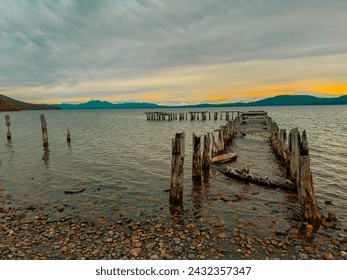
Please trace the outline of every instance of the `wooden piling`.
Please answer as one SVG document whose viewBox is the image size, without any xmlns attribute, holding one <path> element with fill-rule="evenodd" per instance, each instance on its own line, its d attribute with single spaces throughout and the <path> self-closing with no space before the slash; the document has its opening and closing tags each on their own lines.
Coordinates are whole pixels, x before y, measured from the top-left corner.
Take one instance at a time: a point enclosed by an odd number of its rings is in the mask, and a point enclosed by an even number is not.
<svg viewBox="0 0 347 280">
<path fill-rule="evenodd" d="M 169 201 L 171 205 L 176 206 L 182 206 L 183 200 L 183 188 L 184 172 L 183 165 L 184 167 L 185 144 L 185 136 L 184 132 L 182 133 L 176 133 L 175 138 L 172 139 L 172 151 L 171 174 L 171 179 L 170 190 Z"/>
<path fill-rule="evenodd" d="M 203 148 L 202 163 L 202 169 L 205 170 L 209 170 L 210 156 L 210 133 L 204 135 L 204 144 Z"/>
<path fill-rule="evenodd" d="M 12 138 L 10 130 L 11 123 L 10 125 L 10 119 L 9 115 L 6 115 L 5 117 L 7 129 L 8 129 L 7 134 L 7 140 L 11 140 Z"/>
<path fill-rule="evenodd" d="M 70 143 L 71 141 L 71 137 L 69 129 L 67 131 L 66 137 L 67 135 L 67 142 Z"/>
<path fill-rule="evenodd" d="M 290 135 L 290 146 L 289 144 L 290 159 L 289 174 L 292 180 L 293 179 L 297 179 L 297 184 L 298 182 L 298 178 L 299 178 L 298 174 L 299 170 L 300 154 L 300 134 L 298 130 L 298 128 L 295 128 L 290 131 L 289 137 Z"/>
<path fill-rule="evenodd" d="M 222 126 L 218 131 L 218 154 L 223 154 L 225 149 L 224 140 Z"/>
<path fill-rule="evenodd" d="M 214 112 L 214 120 L 217 120 L 218 118 L 218 113 L 216 112 Z"/>
<path fill-rule="evenodd" d="M 193 132 L 193 148 L 192 167 L 192 179 L 195 181 L 200 181 L 201 179 L 202 160 L 201 151 L 201 137 L 196 136 Z"/>
<path fill-rule="evenodd" d="M 212 131 L 211 136 L 211 158 L 212 158 L 218 155 L 218 146 L 215 140 L 214 134 Z"/>
<path fill-rule="evenodd" d="M 49 143 L 48 142 L 48 138 L 47 127 L 45 118 L 44 114 L 40 114 L 41 123 L 42 133 L 43 145 L 44 147 L 48 147 Z"/>
<path fill-rule="evenodd" d="M 308 145 L 306 131 L 303 131 L 302 136 L 302 141 L 301 139 L 300 144 L 299 175 L 298 194 L 299 202 L 301 206 L 302 214 L 305 221 L 318 227 L 320 223 L 320 217 L 315 197 L 313 185 L 312 176 L 310 169 L 310 161 Z"/>
</svg>

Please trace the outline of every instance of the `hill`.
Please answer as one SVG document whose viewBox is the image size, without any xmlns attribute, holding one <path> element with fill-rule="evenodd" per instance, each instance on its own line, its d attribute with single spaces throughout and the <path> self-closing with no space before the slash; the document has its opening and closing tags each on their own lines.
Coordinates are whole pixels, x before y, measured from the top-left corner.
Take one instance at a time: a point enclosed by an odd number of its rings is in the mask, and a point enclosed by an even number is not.
<svg viewBox="0 0 347 280">
<path fill-rule="evenodd" d="M 221 104 L 199 104 L 192 106 L 183 106 L 186 107 L 234 107 L 257 106 L 288 106 L 311 105 L 347 105 L 347 95 L 345 95 L 338 97 L 324 98 L 307 95 L 281 95 L 277 96 L 271 97 L 256 101 L 248 102 L 227 103 Z"/>
<path fill-rule="evenodd" d="M 55 105 L 62 109 L 121 109 L 140 108 L 157 108 L 162 107 L 158 105 L 153 103 L 138 103 L 134 102 L 128 103 L 117 103 L 117 104 L 106 101 L 95 100 L 91 100 L 85 103 L 75 104 L 70 104 L 62 103 L 64 104 Z"/>
<path fill-rule="evenodd" d="M 336 97 L 328 98 L 323 98 L 307 95 L 279 95 L 281 96 L 276 96 L 253 102 L 247 103 L 248 106 L 284 106 L 307 105 L 332 105 L 347 104 L 347 95 L 342 96 L 335 98 Z"/>
<path fill-rule="evenodd" d="M 10 111 L 31 110 L 59 110 L 60 108 L 56 106 L 49 105 L 43 104 L 38 104 L 28 103 L 13 99 L 9 97 L 0 94 L 0 111 Z"/>
</svg>

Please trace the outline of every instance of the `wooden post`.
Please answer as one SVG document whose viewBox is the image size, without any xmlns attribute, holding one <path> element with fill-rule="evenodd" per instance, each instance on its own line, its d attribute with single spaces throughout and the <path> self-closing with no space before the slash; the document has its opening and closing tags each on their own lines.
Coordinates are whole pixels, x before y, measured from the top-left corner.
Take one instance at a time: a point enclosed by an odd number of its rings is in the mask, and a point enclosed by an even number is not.
<svg viewBox="0 0 347 280">
<path fill-rule="evenodd" d="M 171 205 L 176 206 L 182 206 L 183 200 L 183 190 L 184 170 L 183 165 L 184 167 L 185 144 L 185 136 L 184 132 L 182 133 L 176 133 L 175 138 L 172 139 L 172 151 L 171 174 L 171 179 L 170 190 L 169 201 Z"/>
<path fill-rule="evenodd" d="M 300 143 L 300 166 L 299 173 L 298 196 L 304 220 L 311 224 L 316 225 L 316 226 L 320 224 L 319 211 L 318 212 L 317 202 L 315 198 L 311 171 L 310 170 L 310 162 L 308 145 L 306 131 L 303 131 L 302 135 L 302 139 Z"/>
<path fill-rule="evenodd" d="M 194 181 L 198 181 L 201 180 L 202 159 L 201 152 L 201 137 L 197 137 L 193 132 L 193 148 L 192 167 L 192 178 Z"/>
<path fill-rule="evenodd" d="M 205 170 L 209 170 L 210 156 L 210 133 L 204 135 L 204 145 L 203 149 L 202 164 L 202 169 Z"/>
<path fill-rule="evenodd" d="M 45 118 L 44 114 L 42 114 L 40 115 L 41 121 L 42 133 L 43 145 L 44 147 L 48 147 L 49 143 L 48 142 L 48 138 L 47 127 Z"/>
<path fill-rule="evenodd" d="M 6 115 L 5 117 L 6 121 L 6 125 L 8 130 L 7 133 L 7 140 L 11 140 L 11 135 L 10 128 L 11 124 L 10 123 L 10 119 L 9 115 Z"/>
<path fill-rule="evenodd" d="M 289 171 L 291 179 L 296 179 L 298 184 L 299 173 L 298 175 L 300 156 L 300 133 L 298 132 L 298 128 L 295 128 L 290 131 L 290 164 L 289 168 L 290 172 Z"/>
<path fill-rule="evenodd" d="M 218 131 L 218 154 L 223 154 L 224 152 L 224 145 L 223 132 L 221 127 Z"/>
<path fill-rule="evenodd" d="M 211 144 L 212 142 L 211 149 L 211 156 L 212 158 L 218 155 L 219 153 L 218 145 L 217 144 L 215 140 L 214 134 L 212 131 L 211 135 L 212 139 Z"/>
<path fill-rule="evenodd" d="M 71 141 L 71 137 L 69 129 L 67 131 L 66 137 L 67 135 L 67 142 L 70 143 Z"/>
</svg>

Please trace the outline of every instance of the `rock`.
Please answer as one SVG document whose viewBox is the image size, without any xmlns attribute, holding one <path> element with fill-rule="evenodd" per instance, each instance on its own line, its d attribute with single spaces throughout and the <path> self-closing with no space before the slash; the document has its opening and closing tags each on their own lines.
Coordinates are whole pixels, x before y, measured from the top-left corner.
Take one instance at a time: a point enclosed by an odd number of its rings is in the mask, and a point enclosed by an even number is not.
<svg viewBox="0 0 347 280">
<path fill-rule="evenodd" d="M 137 256 L 142 252 L 142 249 L 140 248 L 134 248 L 132 249 L 128 252 L 132 255 L 136 257 Z"/>
<path fill-rule="evenodd" d="M 152 260 L 156 260 L 160 257 L 156 254 L 154 254 L 150 256 L 150 259 Z"/>
<path fill-rule="evenodd" d="M 299 252 L 301 250 L 301 246 L 297 245 L 295 246 L 293 247 L 295 248 L 293 248 L 295 252 Z"/>
<path fill-rule="evenodd" d="M 298 258 L 299 256 L 299 259 L 303 260 L 307 260 L 308 259 L 308 255 L 304 253 L 299 253 Z"/>
<path fill-rule="evenodd" d="M 321 222 L 322 225 L 329 228 L 335 227 L 335 223 L 331 220 L 328 218 L 323 218 Z"/>
<path fill-rule="evenodd" d="M 152 242 L 150 243 L 149 243 L 146 245 L 146 249 L 150 250 L 154 248 L 156 246 L 156 242 Z"/>
<path fill-rule="evenodd" d="M 184 227 L 188 230 L 192 230 L 195 229 L 195 225 L 193 224 L 188 224 Z"/>
<path fill-rule="evenodd" d="M 340 252 L 342 257 L 347 257 L 347 252 L 346 251 L 342 251 Z"/>
<path fill-rule="evenodd" d="M 173 238 L 173 241 L 177 244 L 181 243 L 181 239 L 179 238 Z"/>
<path fill-rule="evenodd" d="M 195 257 L 195 255 L 191 253 L 188 255 L 189 260 L 190 259 L 194 259 Z"/>
<path fill-rule="evenodd" d="M 334 258 L 332 254 L 328 253 L 326 254 L 324 254 L 323 257 L 325 260 L 334 260 Z"/>
<path fill-rule="evenodd" d="M 306 234 L 308 237 L 312 236 L 313 232 L 313 225 L 309 224 L 307 224 L 306 227 Z"/>
<path fill-rule="evenodd" d="M 311 252 L 315 250 L 313 247 L 306 246 L 305 248 L 304 246 L 304 251 L 307 252 Z"/>
<path fill-rule="evenodd" d="M 67 252 L 68 248 L 69 247 L 65 246 L 63 247 L 62 247 L 61 251 L 63 252 Z"/>
<path fill-rule="evenodd" d="M 219 236 L 217 237 L 222 238 L 227 238 L 227 235 L 225 233 L 221 233 L 217 235 Z"/>
<path fill-rule="evenodd" d="M 106 241 L 108 243 L 110 243 L 114 240 L 111 238 L 107 238 Z"/>
<path fill-rule="evenodd" d="M 332 242 L 331 243 L 337 246 L 341 244 L 340 243 L 338 240 L 334 239 L 330 241 Z"/>
<path fill-rule="evenodd" d="M 223 227 L 227 224 L 225 220 L 220 220 L 216 226 L 221 227 Z"/>
<path fill-rule="evenodd" d="M 331 205 L 332 203 L 332 201 L 331 200 L 327 200 L 323 202 L 326 204 Z"/>
</svg>

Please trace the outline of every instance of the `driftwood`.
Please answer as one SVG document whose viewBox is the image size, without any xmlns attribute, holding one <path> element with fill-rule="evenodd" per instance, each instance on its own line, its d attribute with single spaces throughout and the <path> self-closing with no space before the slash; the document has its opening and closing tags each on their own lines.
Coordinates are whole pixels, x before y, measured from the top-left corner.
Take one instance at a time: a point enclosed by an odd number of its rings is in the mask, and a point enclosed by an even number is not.
<svg viewBox="0 0 347 280">
<path fill-rule="evenodd" d="M 233 160 L 237 158 L 237 154 L 235 153 L 224 153 L 226 154 L 219 155 L 212 158 L 211 163 L 212 164 L 220 164 L 228 162 Z"/>
<path fill-rule="evenodd" d="M 66 195 L 73 194 L 81 193 L 85 191 L 87 189 L 83 188 L 79 190 L 68 190 L 64 191 L 65 196 Z"/>
<path fill-rule="evenodd" d="M 263 186 L 271 187 L 272 188 L 280 188 L 291 191 L 296 191 L 296 185 L 291 182 L 280 182 L 271 180 L 267 178 L 263 179 L 265 178 L 258 177 L 248 173 L 246 170 L 232 169 L 228 167 L 226 168 L 217 168 L 218 172 L 219 171 L 228 177 L 238 180 Z"/>
</svg>

